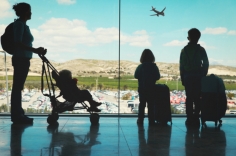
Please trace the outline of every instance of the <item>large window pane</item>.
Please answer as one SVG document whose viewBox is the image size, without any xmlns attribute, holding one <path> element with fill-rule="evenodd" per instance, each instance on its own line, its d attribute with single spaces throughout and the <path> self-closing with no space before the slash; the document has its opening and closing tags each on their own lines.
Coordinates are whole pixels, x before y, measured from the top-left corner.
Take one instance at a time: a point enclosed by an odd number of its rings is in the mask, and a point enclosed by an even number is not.
<svg viewBox="0 0 236 156">
<path fill-rule="evenodd" d="M 115 0 L 109 1 L 105 0 L 95 1 L 91 0 L 81 1 L 34 1 L 26 0 L 25 2 L 31 4 L 32 17 L 27 23 L 34 37 L 33 47 L 45 47 L 48 51 L 46 57 L 55 68 L 58 71 L 65 69 L 72 71 L 73 78 L 79 79 L 78 80 L 77 84 L 80 89 L 89 91 L 95 101 L 102 102 L 102 105 L 98 108 L 102 110 L 101 113 L 118 113 L 118 101 L 116 97 L 118 92 L 119 68 L 118 66 L 119 62 L 118 58 L 119 50 L 119 1 Z M 51 112 L 51 104 L 49 99 L 41 94 L 41 83 L 42 61 L 35 53 L 34 57 L 31 61 L 30 71 L 25 84 L 25 88 L 22 92 L 22 106 L 27 113 L 46 113 Z M 10 1 L 5 4 L 9 7 L 5 10 L 9 15 L 1 19 L 0 32 L 2 34 L 6 26 L 15 18 L 16 18 L 11 6 L 19 1 Z M 7 65 L 9 68 L 9 79 L 11 85 L 12 83 L 12 73 L 13 69 L 9 61 Z M 89 113 L 84 109 L 80 110 L 72 111 L 67 111 L 64 113 Z M 48 86 L 44 77 L 44 94 L 49 93 Z M 60 95 L 60 90 L 56 89 L 56 95 Z M 61 97 L 57 99 L 62 102 L 66 100 Z M 8 60 L 11 60 L 11 56 L 8 55 Z M 87 101 L 86 103 L 90 108 L 90 105 Z M 76 106 L 80 106 L 80 104 L 76 104 Z M 1 83 L 5 81 L 2 79 Z"/>
<path fill-rule="evenodd" d="M 205 48 L 208 55 L 210 65 L 208 74 L 215 74 L 222 78 L 223 78 L 226 89 L 229 110 L 227 111 L 236 109 L 235 100 L 235 96 L 236 84 L 235 86 L 236 66 L 235 61 L 236 55 L 234 51 L 236 38 L 235 35 L 235 19 L 235 1 L 229 0 L 223 2 L 207 1 L 189 1 L 185 0 L 177 1 L 160 1 L 158 2 L 153 0 L 141 1 L 133 1 L 135 0 L 126 1 L 122 0 L 121 5 L 121 67 L 125 68 L 128 72 L 124 72 L 128 78 L 126 84 L 130 90 L 137 91 L 137 80 L 134 81 L 133 74 L 137 66 L 140 64 L 139 61 L 142 51 L 147 48 L 152 50 L 156 59 L 156 63 L 159 68 L 161 75 L 161 79 L 157 83 L 165 84 L 169 87 L 171 92 L 170 100 L 172 108 L 172 113 L 185 114 L 185 102 L 186 97 L 185 92 L 180 80 L 179 67 L 179 59 L 181 50 L 188 42 L 188 30 L 192 28 L 197 28 L 201 31 L 202 35 L 198 43 Z M 158 11 L 162 11 L 165 7 L 164 15 L 156 16 L 154 11 L 152 11 L 152 6 Z M 135 98 L 135 102 L 138 103 L 138 98 Z M 222 12 L 222 8 L 228 8 Z"/>
<path fill-rule="evenodd" d="M 236 38 L 235 37 L 235 2 L 232 0 L 227 0 L 223 2 L 183 1 L 168 2 L 164 1 L 158 2 L 152 0 L 142 1 L 106 0 L 94 1 L 90 0 L 86 1 L 45 1 L 47 2 L 25 0 L 25 2 L 30 3 L 32 8 L 32 19 L 27 22 L 34 37 L 33 47 L 38 47 L 42 46 L 48 49 L 48 53 L 46 56 L 58 71 L 65 69 L 71 70 L 74 77 L 78 79 L 78 87 L 81 89 L 88 89 L 96 100 L 103 103 L 101 107 L 103 113 L 138 113 L 139 97 L 137 90 L 139 84 L 133 75 L 136 68 L 140 63 L 139 61 L 142 51 L 147 48 L 152 50 L 156 59 L 156 63 L 159 68 L 161 75 L 161 79 L 156 83 L 167 84 L 171 92 L 170 100 L 172 108 L 172 113 L 185 114 L 185 103 L 186 95 L 179 76 L 179 57 L 181 49 L 188 43 L 187 37 L 187 33 L 190 28 L 196 27 L 201 31 L 202 35 L 199 42 L 206 50 L 209 60 L 210 66 L 208 74 L 215 74 L 222 78 L 225 84 L 228 104 L 228 108 L 227 113 L 234 113 L 235 108 L 235 94 L 236 66 L 235 61 L 236 55 L 234 51 Z M 40 76 L 42 71 L 41 67 L 42 62 L 36 54 L 31 62 L 29 75 L 25 84 L 25 88 L 22 94 L 22 100 L 23 108 L 28 112 L 46 113 L 51 111 L 50 106 L 50 102 L 42 97 Z M 1 9 L 0 23 L 0 34 L 3 34 L 5 27 L 16 18 L 11 6 L 22 1 L 7 1 L 5 9 Z M 12 75 L 11 56 L 7 55 L 8 82 L 9 92 L 6 89 L 6 79 L 3 74 L 0 84 L 2 84 L 1 95 L 4 97 L 6 93 L 11 93 Z M 153 16 L 152 6 L 160 11 L 166 7 L 165 16 Z M 6 110 L 4 104 L 8 104 L 6 97 L 0 103 L 2 112 Z M 85 110 L 66 112 L 67 113 L 87 113 Z M 46 100 L 43 107 L 42 102 L 38 104 L 40 100 Z M 44 87 L 46 93 L 48 92 L 46 84 Z M 59 89 L 55 93 L 59 95 Z M 64 101 L 63 97 L 58 100 Z M 119 8 L 119 1 L 122 6 Z M 120 76 L 119 73 L 119 63 L 120 65 Z M 222 12 L 222 8 L 227 8 Z M 2 64 L 2 73 L 4 69 Z M 34 109 L 31 108 L 35 105 Z"/>
</svg>

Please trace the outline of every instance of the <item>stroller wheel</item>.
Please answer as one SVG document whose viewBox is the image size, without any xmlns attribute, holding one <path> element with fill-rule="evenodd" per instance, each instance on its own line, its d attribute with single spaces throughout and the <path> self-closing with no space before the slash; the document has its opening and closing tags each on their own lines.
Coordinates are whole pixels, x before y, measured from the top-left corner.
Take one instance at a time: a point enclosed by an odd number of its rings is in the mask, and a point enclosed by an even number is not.
<svg viewBox="0 0 236 156">
<path fill-rule="evenodd" d="M 48 124 L 51 125 L 58 123 L 57 122 L 58 117 L 57 119 L 58 113 L 56 117 L 56 115 L 49 115 L 47 119 Z"/>
<path fill-rule="evenodd" d="M 91 124 L 95 124 L 94 125 L 99 123 L 99 117 L 100 119 L 99 114 L 95 113 L 94 113 L 90 115 L 90 120 Z"/>
</svg>

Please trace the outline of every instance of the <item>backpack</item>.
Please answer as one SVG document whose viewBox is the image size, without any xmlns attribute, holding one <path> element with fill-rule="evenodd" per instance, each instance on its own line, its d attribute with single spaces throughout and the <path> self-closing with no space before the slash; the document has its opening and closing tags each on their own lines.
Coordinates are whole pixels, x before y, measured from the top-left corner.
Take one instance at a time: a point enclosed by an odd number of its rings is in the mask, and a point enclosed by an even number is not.
<svg viewBox="0 0 236 156">
<path fill-rule="evenodd" d="M 15 44 L 14 41 L 14 35 L 13 26 L 14 22 L 10 23 L 6 28 L 4 33 L 1 37 L 1 43 L 3 50 L 7 52 L 8 54 L 13 55 L 15 47 L 14 44 Z"/>
<path fill-rule="evenodd" d="M 1 37 L 1 41 L 2 49 L 8 53 L 8 54 L 13 55 L 14 53 L 15 48 L 14 37 L 14 29 L 13 31 L 14 22 L 10 23 L 6 28 L 4 33 Z M 24 29 L 25 31 L 25 28 Z"/>
<path fill-rule="evenodd" d="M 197 52 L 198 54 L 200 49 L 198 46 L 193 55 L 194 60 L 191 60 L 188 54 L 185 49 L 185 46 L 184 48 L 184 53 L 185 53 L 187 58 L 187 62 L 188 66 L 190 66 L 192 68 L 197 68 L 195 67 L 199 68 L 200 72 L 202 68 L 201 69 L 202 65 L 201 54 L 200 55 L 199 53 L 200 57 L 198 56 L 197 58 Z"/>
</svg>

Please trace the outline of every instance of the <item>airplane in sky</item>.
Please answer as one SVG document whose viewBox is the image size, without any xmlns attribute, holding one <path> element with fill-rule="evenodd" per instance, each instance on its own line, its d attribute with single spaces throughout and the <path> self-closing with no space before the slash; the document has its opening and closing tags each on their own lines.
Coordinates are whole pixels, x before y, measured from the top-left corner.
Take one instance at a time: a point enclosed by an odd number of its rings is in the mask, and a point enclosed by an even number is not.
<svg viewBox="0 0 236 156">
<path fill-rule="evenodd" d="M 149 11 L 153 11 L 157 14 L 149 15 L 152 16 L 157 16 L 161 15 L 164 16 L 164 10 L 167 8 L 165 7 L 161 12 L 157 11 L 152 5 L 152 10 Z"/>
</svg>

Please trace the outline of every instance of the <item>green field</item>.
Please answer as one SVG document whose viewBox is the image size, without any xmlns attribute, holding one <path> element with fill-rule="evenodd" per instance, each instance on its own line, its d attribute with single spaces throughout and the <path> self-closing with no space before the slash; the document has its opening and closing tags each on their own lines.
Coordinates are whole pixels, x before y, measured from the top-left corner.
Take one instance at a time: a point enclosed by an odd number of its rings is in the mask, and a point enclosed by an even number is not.
<svg viewBox="0 0 236 156">
<path fill-rule="evenodd" d="M 97 80 L 97 89 L 106 90 L 115 90 L 119 89 L 118 85 L 119 86 L 120 85 L 120 90 L 137 90 L 138 86 L 138 84 L 137 80 L 132 77 L 134 76 L 122 76 L 119 84 L 119 79 L 110 79 L 107 77 L 76 77 L 78 80 L 78 84 L 81 89 L 88 89 L 95 90 L 96 88 L 96 78 Z M 41 76 L 28 76 L 26 81 L 25 86 L 27 88 L 32 88 L 36 87 L 37 88 L 41 88 Z M 184 88 L 181 83 L 181 81 L 178 81 L 178 87 L 177 85 L 177 81 L 168 81 L 164 80 L 160 79 L 162 80 L 157 81 L 157 83 L 166 84 L 170 89 L 171 90 L 184 90 Z M 225 83 L 226 90 L 236 90 L 236 83 L 230 82 Z M 4 87 L 5 79 L 5 77 L 1 77 L 0 80 L 0 89 Z M 9 81 L 9 86 L 11 86 L 12 82 L 12 76 L 10 76 L 8 77 Z M 44 84 L 46 84 L 45 81 Z"/>
</svg>

